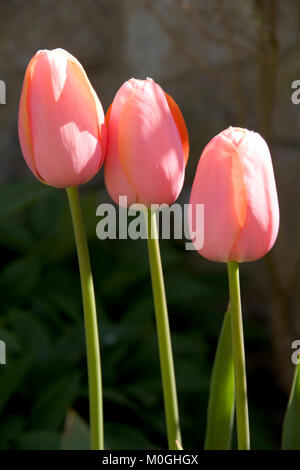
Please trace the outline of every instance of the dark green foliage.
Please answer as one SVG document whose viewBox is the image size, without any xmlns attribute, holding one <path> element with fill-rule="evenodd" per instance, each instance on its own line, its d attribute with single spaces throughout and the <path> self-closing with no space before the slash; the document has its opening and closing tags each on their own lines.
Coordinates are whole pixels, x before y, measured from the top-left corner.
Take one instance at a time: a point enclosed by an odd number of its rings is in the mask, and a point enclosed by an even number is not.
<svg viewBox="0 0 300 470">
<path fill-rule="evenodd" d="M 24 183 L 0 188 L 0 241 L 1 259 L 0 282 L 0 338 L 7 343 L 7 365 L 0 365 L 0 449 L 43 449 L 87 447 L 88 432 L 85 422 L 88 418 L 88 398 L 84 332 L 80 286 L 72 227 L 66 197 L 63 190 L 50 189 L 38 183 Z M 100 241 L 96 237 L 96 206 L 102 202 L 95 191 L 81 191 L 88 234 L 97 300 L 103 370 L 106 447 L 115 449 L 166 448 L 166 438 L 159 364 L 147 252 L 145 241 L 117 240 Z M 228 298 L 226 270 L 222 265 L 206 264 L 197 254 L 185 252 L 183 243 L 162 240 L 161 247 L 172 335 L 184 449 L 203 448 L 209 384 L 216 344 Z M 264 440 L 258 442 L 257 447 L 271 447 L 269 434 L 264 426 Z M 72 413 L 71 424 L 61 438 L 67 413 Z M 261 418 L 254 418 L 253 435 L 261 426 Z M 259 415 L 249 396 L 250 406 L 254 411 L 255 417 Z"/>
</svg>

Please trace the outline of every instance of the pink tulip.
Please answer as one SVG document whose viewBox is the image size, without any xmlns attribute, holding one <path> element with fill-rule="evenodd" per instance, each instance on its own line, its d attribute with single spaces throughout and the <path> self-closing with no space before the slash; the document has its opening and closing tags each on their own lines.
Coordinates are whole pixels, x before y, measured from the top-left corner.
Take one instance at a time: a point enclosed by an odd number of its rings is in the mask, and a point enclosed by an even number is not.
<svg viewBox="0 0 300 470">
<path fill-rule="evenodd" d="M 105 180 L 108 191 L 115 202 L 119 203 L 119 196 L 128 196 L 128 206 L 134 203 L 142 203 L 148 206 L 152 204 L 172 204 L 177 198 L 183 185 L 186 164 L 189 150 L 188 135 L 184 120 L 178 107 L 172 98 L 164 93 L 161 87 L 148 77 L 145 81 L 132 79 L 124 83 L 117 93 L 107 114 L 108 136 L 108 148 L 105 163 Z"/>
<path fill-rule="evenodd" d="M 76 58 L 62 49 L 56 49 L 51 51 L 47 50 L 38 51 L 31 60 L 26 70 L 20 102 L 19 113 L 19 138 L 24 157 L 30 169 L 38 179 L 47 184 L 57 187 L 66 187 L 77 186 L 90 180 L 98 171 L 102 165 L 106 149 L 106 130 L 104 114 L 101 104 L 83 68 Z"/>
<path fill-rule="evenodd" d="M 252 261 L 265 255 L 272 247 L 277 237 L 279 225 L 279 211 L 276 187 L 270 153 L 267 144 L 259 134 L 245 129 L 230 127 L 213 138 L 204 149 L 200 159 L 192 189 L 190 200 L 189 224 L 191 233 L 195 224 L 194 216 L 195 212 L 195 204 L 204 204 L 204 243 L 199 253 L 210 260 L 223 262 L 234 261 Z"/>
</svg>

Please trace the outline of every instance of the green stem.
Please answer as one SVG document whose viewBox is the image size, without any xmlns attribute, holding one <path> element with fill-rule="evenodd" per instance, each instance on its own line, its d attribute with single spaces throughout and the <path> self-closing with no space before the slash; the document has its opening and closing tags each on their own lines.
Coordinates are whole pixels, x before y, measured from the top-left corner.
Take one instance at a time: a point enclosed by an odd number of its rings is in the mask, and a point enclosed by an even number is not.
<svg viewBox="0 0 300 470">
<path fill-rule="evenodd" d="M 238 440 L 238 446 L 239 450 L 250 450 L 249 424 L 248 413 L 247 393 L 246 374 L 245 360 L 242 313 L 240 296 L 239 273 L 239 266 L 237 262 L 233 261 L 228 263 L 228 270 L 231 308 L 231 318 L 232 340 L 233 353 L 234 373 L 235 385 L 236 407 L 237 430 Z"/>
<path fill-rule="evenodd" d="M 99 341 L 95 300 L 93 280 L 92 275 L 88 247 L 78 192 L 78 187 L 70 187 L 66 189 L 69 202 L 72 218 L 77 250 L 80 274 L 85 326 L 85 330 L 87 353 L 89 392 L 90 420 L 91 442 L 91 450 L 104 450 L 103 424 L 103 408 L 102 385 L 100 354 Z"/>
<path fill-rule="evenodd" d="M 150 266 L 154 301 L 158 338 L 160 361 L 162 378 L 164 401 L 168 440 L 169 450 L 176 450 L 181 444 L 181 437 L 179 423 L 179 417 L 176 388 L 175 376 L 171 340 L 166 299 L 163 275 L 158 238 L 155 211 L 148 210 L 148 220 L 146 220 L 148 228 L 148 249 Z"/>
</svg>

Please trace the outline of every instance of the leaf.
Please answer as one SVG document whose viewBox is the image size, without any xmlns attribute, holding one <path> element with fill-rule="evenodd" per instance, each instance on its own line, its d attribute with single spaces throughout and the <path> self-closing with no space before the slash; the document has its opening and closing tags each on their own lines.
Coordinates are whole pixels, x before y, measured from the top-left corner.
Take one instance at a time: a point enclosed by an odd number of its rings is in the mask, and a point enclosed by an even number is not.
<svg viewBox="0 0 300 470">
<path fill-rule="evenodd" d="M 105 437 L 105 449 L 124 450 L 150 449 L 154 448 L 145 435 L 143 430 L 134 428 L 120 424 L 111 423 L 107 423 L 105 427 L 106 432 Z"/>
<path fill-rule="evenodd" d="M 23 183 L 18 183 L 0 186 L 0 222 L 19 213 L 24 211 L 33 204 L 38 201 L 43 197 L 50 193 L 50 188 L 42 184 L 34 182 L 21 182 Z"/>
<path fill-rule="evenodd" d="M 85 339 L 84 328 L 83 324 L 73 326 L 69 327 L 67 331 L 59 338 L 52 348 L 52 358 L 61 362 L 71 363 L 77 361 L 86 356 Z"/>
<path fill-rule="evenodd" d="M 166 283 L 166 291 L 168 295 L 168 304 L 174 304 L 178 305 L 182 304 L 185 306 L 187 302 L 191 302 L 199 300 L 199 296 L 206 297 L 211 295 L 211 288 L 207 284 L 203 283 L 199 283 L 199 279 L 186 278 L 185 273 L 176 272 L 168 276 Z M 180 289 L 178 289 L 178 285 L 180 285 Z"/>
<path fill-rule="evenodd" d="M 234 413 L 235 404 L 234 383 L 234 376 L 231 335 L 231 324 L 230 311 L 228 310 L 225 315 L 218 343 L 213 369 L 211 381 L 207 417 L 207 424 L 205 442 L 205 450 L 225 450 L 230 449 L 231 445 Z"/>
<path fill-rule="evenodd" d="M 288 405 L 283 424 L 282 445 L 282 450 L 300 450 L 300 362 L 295 368 L 295 372 Z"/>
<path fill-rule="evenodd" d="M 2 450 L 9 449 L 11 442 L 15 440 L 16 438 L 24 428 L 25 424 L 25 420 L 20 416 L 16 414 L 10 414 L 6 417 L 1 417 L 0 428 L 0 437 L 1 435 L 0 444 L 0 449 Z"/>
<path fill-rule="evenodd" d="M 59 442 L 60 438 L 59 433 L 54 432 L 46 430 L 34 430 L 36 431 L 31 431 L 21 434 L 16 441 L 16 448 L 19 450 L 57 450 L 59 447 Z"/>
<path fill-rule="evenodd" d="M 14 219 L 1 223 L 0 228 L 0 243 L 2 247 L 7 247 L 18 252 L 24 252 L 34 248 L 34 238 L 27 228 L 24 227 L 22 221 Z"/>
<path fill-rule="evenodd" d="M 38 428 L 57 429 L 61 426 L 68 408 L 70 407 L 77 394 L 79 385 L 79 374 L 74 374 L 59 380 L 46 389 L 39 397 L 33 409 L 29 420 L 31 425 L 36 429 Z"/>
<path fill-rule="evenodd" d="M 123 393 L 115 389 L 108 388 L 104 388 L 103 392 L 103 396 L 104 400 L 108 403 L 110 402 L 112 403 L 114 407 L 120 406 L 125 408 L 126 407 L 134 412 L 139 415 L 143 415 L 142 411 L 134 400 L 132 400 Z"/>
<path fill-rule="evenodd" d="M 5 366 L 1 366 L 0 383 L 0 413 L 2 411 L 10 397 L 20 389 L 23 381 L 29 369 L 32 362 L 32 358 L 31 355 L 27 355 L 11 363 L 8 362 Z"/>
<path fill-rule="evenodd" d="M 196 393 L 200 390 L 208 390 L 209 383 L 206 376 L 203 375 L 199 369 L 196 364 L 194 364 L 189 360 L 179 358 L 176 361 L 175 367 L 176 375 L 178 378 L 178 383 L 177 385 L 178 393 L 187 393 L 194 392 Z"/>
<path fill-rule="evenodd" d="M 65 425 L 65 428 L 61 437 L 60 450 L 90 450 L 90 434 L 88 425 L 75 410 L 70 409 L 67 414 Z"/>
<path fill-rule="evenodd" d="M 82 321 L 82 303 L 80 287 L 79 275 L 66 269 L 63 270 L 56 268 L 45 274 L 42 285 L 39 291 L 40 296 L 57 310 L 67 315 L 71 320 Z M 78 290 L 73 288 L 78 284 Z"/>
<path fill-rule="evenodd" d="M 10 331 L 5 328 L 0 327 L 0 340 L 4 341 L 5 345 L 6 345 L 6 349 L 10 354 L 15 353 L 19 353 L 21 349 L 19 339 L 15 333 Z"/>
<path fill-rule="evenodd" d="M 40 279 L 41 267 L 41 262 L 39 258 L 32 255 L 17 258 L 7 265 L 6 265 L 0 275 L 0 286 L 2 297 L 11 305 L 11 298 L 14 298 L 15 305 L 18 303 L 22 303 L 23 298 L 33 291 Z"/>
<path fill-rule="evenodd" d="M 40 321 L 32 314 L 26 311 L 14 310 L 10 314 L 11 322 L 13 329 L 25 351 L 31 351 L 38 362 L 43 362 L 47 358 L 49 347 L 49 336 L 47 331 Z"/>
</svg>

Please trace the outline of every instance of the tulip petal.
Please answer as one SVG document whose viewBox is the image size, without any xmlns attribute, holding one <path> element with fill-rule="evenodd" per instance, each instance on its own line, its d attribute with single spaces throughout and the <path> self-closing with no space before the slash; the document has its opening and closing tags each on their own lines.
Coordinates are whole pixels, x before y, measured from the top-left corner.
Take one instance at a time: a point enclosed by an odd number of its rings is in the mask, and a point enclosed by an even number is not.
<svg viewBox="0 0 300 470">
<path fill-rule="evenodd" d="M 132 79 L 130 82 L 133 89 L 131 94 L 123 106 L 120 114 L 118 142 L 119 146 L 119 158 L 124 172 L 131 186 L 138 195 L 138 202 L 148 205 L 164 202 L 170 204 L 176 200 L 182 188 L 184 177 L 184 159 L 181 139 L 163 90 L 154 82 L 150 78 L 141 83 Z"/>
<path fill-rule="evenodd" d="M 58 101 L 63 91 L 67 78 L 67 71 L 68 61 L 66 57 L 62 54 L 58 53 L 54 54 L 52 53 L 48 55 L 49 64 L 50 66 L 51 80 L 54 96 L 55 101 Z"/>
<path fill-rule="evenodd" d="M 31 132 L 31 127 L 29 119 L 28 106 L 28 97 L 32 79 L 33 71 L 36 64 L 37 56 L 36 54 L 30 61 L 25 74 L 20 101 L 19 109 L 18 130 L 19 137 L 22 150 L 25 160 L 30 169 L 33 173 L 38 179 L 42 180 L 42 179 L 37 170 L 34 158 L 33 146 Z"/>
<path fill-rule="evenodd" d="M 266 142 L 259 134 L 245 129 L 230 127 L 213 138 L 205 148 L 198 165 L 190 201 L 189 220 L 192 234 L 195 230 L 195 205 L 200 203 L 204 204 L 204 247 L 198 250 L 204 257 L 214 261 L 252 261 L 260 258 L 271 249 L 277 237 L 279 226 L 279 210 L 276 187 L 271 158 Z"/>
<path fill-rule="evenodd" d="M 178 106 L 175 101 L 171 96 L 166 93 L 165 94 L 171 113 L 176 124 L 182 142 L 184 159 L 185 161 L 185 166 L 187 165 L 189 154 L 189 137 L 187 128 L 182 114 Z"/>
<path fill-rule="evenodd" d="M 258 259 L 265 255 L 272 247 L 277 237 L 279 226 L 279 209 L 275 182 L 271 157 L 267 144 L 259 134 L 248 131 L 247 138 L 242 138 L 237 147 L 238 154 L 242 155 L 242 159 L 244 178 L 247 195 L 247 200 L 246 215 L 244 223 L 230 256 L 230 260 L 247 261 Z"/>
<path fill-rule="evenodd" d="M 70 62 L 77 66 L 81 70 L 82 76 L 83 81 L 89 86 L 90 92 L 95 104 L 98 117 L 98 121 L 99 139 L 103 157 L 105 156 L 106 151 L 107 147 L 107 131 L 105 122 L 105 118 L 102 106 L 98 97 L 94 89 L 91 85 L 86 73 L 84 69 L 78 60 L 73 56 L 69 53 L 63 49 L 56 49 L 55 52 L 60 54 L 66 58 Z M 103 158 L 100 161 L 98 170 L 100 168 L 103 162 Z"/>
<path fill-rule="evenodd" d="M 95 94 L 82 67 L 75 59 L 69 60 L 69 54 L 61 50 L 41 51 L 32 76 L 32 85 L 29 91 L 28 104 L 28 112 L 30 117 L 33 148 L 33 154 L 40 156 L 36 160 L 37 171 L 48 184 L 58 187 L 76 186 L 87 181 L 96 174 L 103 160 L 104 155 L 99 140 L 99 121 L 104 124 L 104 115 L 99 101 L 95 99 Z"/>
<path fill-rule="evenodd" d="M 220 133 L 206 146 L 200 159 L 192 189 L 190 201 L 189 222 L 191 229 L 191 234 L 195 227 L 195 204 L 204 204 L 204 243 L 203 247 L 199 252 L 205 257 L 212 260 L 226 262 L 229 258 L 232 248 L 235 244 L 245 220 L 247 199 L 244 180 L 244 173 L 242 164 L 239 155 L 231 141 Z"/>
<path fill-rule="evenodd" d="M 119 196 L 126 196 L 128 206 L 129 206 L 137 202 L 137 198 L 135 190 L 131 186 L 123 170 L 119 159 L 118 136 L 119 117 L 125 102 L 132 92 L 132 88 L 128 82 L 125 82 L 119 90 L 115 97 L 115 98 L 106 115 L 106 120 L 108 131 L 108 148 L 105 160 L 104 174 L 106 187 L 112 199 L 118 204 L 119 202 Z"/>
</svg>

